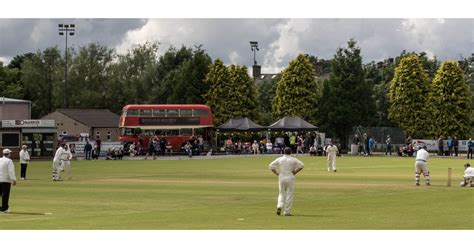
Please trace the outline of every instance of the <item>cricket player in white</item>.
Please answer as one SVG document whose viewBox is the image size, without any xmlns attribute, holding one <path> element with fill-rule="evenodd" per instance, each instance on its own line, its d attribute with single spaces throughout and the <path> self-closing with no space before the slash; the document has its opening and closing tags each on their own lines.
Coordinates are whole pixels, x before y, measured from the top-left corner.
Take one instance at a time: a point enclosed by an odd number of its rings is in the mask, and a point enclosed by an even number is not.
<svg viewBox="0 0 474 248">
<path fill-rule="evenodd" d="M 57 150 L 54 157 L 53 162 L 53 168 L 52 177 L 53 181 L 60 181 L 61 160 L 61 154 L 63 153 L 64 149 L 65 148 L 63 148 L 65 144 L 61 144 Z"/>
<path fill-rule="evenodd" d="M 338 150 L 336 146 L 332 144 L 332 142 L 327 146 L 326 150 L 327 158 L 327 165 L 329 173 L 331 171 L 336 172 L 336 157 Z"/>
<path fill-rule="evenodd" d="M 474 168 L 470 167 L 470 164 L 468 163 L 467 162 L 464 166 L 465 169 L 464 174 L 464 186 L 471 185 L 469 186 L 474 187 Z"/>
<path fill-rule="evenodd" d="M 279 177 L 279 193 L 278 197 L 277 210 L 276 214 L 279 215 L 281 214 L 281 210 L 284 209 L 284 216 L 291 216 L 291 209 L 293 200 L 293 196 L 295 180 L 295 175 L 303 169 L 304 165 L 300 160 L 291 156 L 291 148 L 287 146 L 284 150 L 284 155 L 278 158 L 270 163 L 269 167 L 272 172 Z"/>
<path fill-rule="evenodd" d="M 422 172 L 427 186 L 430 186 L 430 179 L 427 161 L 428 161 L 429 155 L 429 154 L 426 150 L 426 146 L 424 146 L 418 150 L 416 154 L 415 170 L 415 174 L 416 186 L 420 185 L 419 180 L 420 182 L 420 175 Z"/>
<path fill-rule="evenodd" d="M 61 170 L 64 170 L 67 174 L 66 179 L 69 180 L 71 179 L 71 165 L 70 161 L 72 158 L 72 154 L 68 145 L 66 145 L 63 150 L 60 156 L 61 164 Z"/>
</svg>

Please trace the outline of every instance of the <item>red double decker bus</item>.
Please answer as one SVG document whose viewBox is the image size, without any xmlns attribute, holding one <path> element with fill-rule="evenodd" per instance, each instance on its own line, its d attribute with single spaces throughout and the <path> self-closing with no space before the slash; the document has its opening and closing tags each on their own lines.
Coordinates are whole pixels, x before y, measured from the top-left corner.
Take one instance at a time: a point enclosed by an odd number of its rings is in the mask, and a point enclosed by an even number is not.
<svg viewBox="0 0 474 248">
<path fill-rule="evenodd" d="M 198 104 L 133 104 L 124 106 L 120 120 L 119 126 L 121 133 L 119 139 L 125 143 L 140 143 L 146 152 L 148 148 L 148 144 L 150 137 L 155 136 L 159 138 L 164 138 L 170 143 L 173 151 L 180 151 L 182 145 L 194 136 L 202 135 L 205 142 L 209 142 L 210 138 L 209 133 L 213 126 L 212 119 L 212 113 L 209 106 Z"/>
</svg>

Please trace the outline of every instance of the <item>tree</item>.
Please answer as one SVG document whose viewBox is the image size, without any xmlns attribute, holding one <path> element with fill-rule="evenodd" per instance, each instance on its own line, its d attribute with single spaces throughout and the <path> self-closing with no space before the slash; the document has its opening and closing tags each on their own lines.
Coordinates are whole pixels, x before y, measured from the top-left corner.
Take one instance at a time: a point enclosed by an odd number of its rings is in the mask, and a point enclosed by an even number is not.
<svg viewBox="0 0 474 248">
<path fill-rule="evenodd" d="M 315 115 L 317 109 L 318 91 L 315 74 L 313 66 L 307 56 L 300 54 L 297 58 L 290 62 L 288 67 L 282 72 L 281 77 L 277 84 L 275 96 L 273 100 L 273 118 L 278 119 L 287 116 L 298 116 L 310 122 L 315 123 L 316 120 Z"/>
<path fill-rule="evenodd" d="M 248 117 L 255 120 L 259 118 L 256 97 L 256 89 L 252 79 L 249 77 L 247 66 L 231 65 L 227 68 L 219 58 L 210 66 L 205 82 L 208 84 L 209 90 L 205 96 L 206 102 L 212 109 L 214 118 L 214 124 L 219 125 L 231 118 Z"/>
<path fill-rule="evenodd" d="M 212 109 L 213 115 L 213 121 L 216 126 L 221 124 L 227 120 L 229 116 L 226 116 L 227 99 L 232 92 L 229 92 L 228 81 L 229 76 L 229 72 L 227 68 L 220 59 L 216 59 L 213 64 L 210 65 L 208 74 L 206 76 L 205 83 L 208 84 L 209 90 L 205 95 L 206 104 Z"/>
<path fill-rule="evenodd" d="M 344 150 L 347 146 L 347 142 L 348 136 L 354 126 L 364 125 L 365 126 L 370 125 L 373 121 L 375 109 L 372 97 L 372 87 L 365 81 L 360 48 L 356 46 L 356 42 L 352 39 L 348 41 L 348 48 L 339 48 L 336 53 L 332 61 L 330 78 L 324 84 L 318 115 L 321 124 L 319 128 L 331 134 L 335 135 L 341 139 L 341 145 Z"/>
<path fill-rule="evenodd" d="M 257 89 L 257 104 L 259 108 L 259 111 L 261 115 L 261 120 L 260 124 L 269 126 L 268 125 L 272 124 L 273 119 L 272 116 L 272 101 L 275 96 L 276 92 L 276 88 L 277 84 L 281 77 L 279 76 L 270 80 L 266 80 L 261 82 L 256 85 Z"/>
<path fill-rule="evenodd" d="M 416 55 L 410 54 L 402 58 L 395 71 L 395 75 L 390 84 L 389 99 L 390 104 L 389 111 L 389 119 L 393 120 L 406 131 L 407 135 L 410 135 L 415 138 L 425 138 L 429 135 L 430 117 L 430 113 L 427 104 L 427 100 L 429 89 L 428 75 L 423 68 L 419 59 Z"/>
<path fill-rule="evenodd" d="M 460 138 L 469 138 L 472 126 L 470 125 L 473 111 L 470 105 L 471 96 L 470 93 L 469 86 L 465 81 L 463 77 L 463 72 L 456 61 L 446 61 L 440 67 L 432 83 L 429 95 L 428 100 L 433 106 L 431 110 L 433 117 L 432 133 L 436 138 L 440 135 L 449 136 L 456 135 Z"/>
<path fill-rule="evenodd" d="M 24 93 L 24 87 L 20 79 L 20 72 L 17 68 L 13 68 L 11 69 L 7 67 L 4 67 L 2 63 L 0 61 L 0 97 L 5 97 L 23 99 Z"/>
<path fill-rule="evenodd" d="M 179 65 L 168 74 L 173 76 L 168 78 L 176 83 L 173 88 L 171 94 L 168 98 L 167 102 L 172 103 L 190 103 L 188 104 L 204 103 L 203 95 L 207 93 L 208 89 L 208 85 L 204 83 L 205 77 L 209 70 L 209 66 L 212 62 L 210 57 L 200 46 L 196 46 L 196 50 L 192 51 L 192 56 Z"/>
<path fill-rule="evenodd" d="M 159 88 L 157 74 L 157 57 L 159 45 L 157 42 L 151 43 L 147 42 L 147 43 L 139 45 L 127 51 L 125 54 L 117 56 L 117 62 L 111 65 L 110 71 L 108 91 L 106 98 L 109 103 L 109 108 L 114 112 L 119 113 L 124 105 L 129 104 L 159 103 L 155 101 L 155 88 Z"/>
<path fill-rule="evenodd" d="M 12 69 L 14 68 L 18 68 L 16 69 L 20 70 L 22 69 L 22 65 L 24 61 L 30 58 L 31 58 L 36 54 L 32 53 L 27 53 L 20 55 L 16 55 L 10 62 L 8 65 L 8 68 Z"/>
<path fill-rule="evenodd" d="M 35 54 L 25 59 L 22 65 L 21 76 L 21 80 L 25 86 L 25 99 L 32 101 L 32 118 L 39 118 L 53 111 L 57 108 L 62 106 L 63 102 L 64 87 L 64 73 L 63 60 L 57 48 L 53 47 L 54 48 L 48 48 L 43 51 L 39 51 Z"/>
<path fill-rule="evenodd" d="M 69 108 L 108 108 L 108 102 L 106 97 L 109 93 L 109 72 L 114 56 L 114 50 L 109 48 L 106 46 L 95 43 L 91 43 L 80 48 L 76 57 L 72 52 L 71 56 L 72 60 L 70 72 L 68 74 L 68 91 L 65 96 L 69 98 Z"/>
</svg>

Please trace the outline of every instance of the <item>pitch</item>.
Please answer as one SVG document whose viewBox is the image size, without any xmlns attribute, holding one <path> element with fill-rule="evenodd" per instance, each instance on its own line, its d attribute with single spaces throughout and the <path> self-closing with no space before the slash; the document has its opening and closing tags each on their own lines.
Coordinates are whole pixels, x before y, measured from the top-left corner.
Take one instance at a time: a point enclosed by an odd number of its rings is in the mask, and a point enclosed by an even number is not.
<svg viewBox="0 0 474 248">
<path fill-rule="evenodd" d="M 473 188 L 460 187 L 456 184 L 447 188 L 447 167 L 453 168 L 453 180 L 462 179 L 464 159 L 431 158 L 429 162 L 432 186 L 414 186 L 414 158 L 386 157 L 337 157 L 337 173 L 328 173 L 325 157 L 299 156 L 305 164 L 304 170 L 297 177 L 292 217 L 275 216 L 278 189 L 277 178 L 268 170 L 268 164 L 277 156 L 257 156 L 203 160 L 198 159 L 131 161 L 72 161 L 73 181 L 51 182 L 51 161 L 32 161 L 28 168 L 29 180 L 21 181 L 11 190 L 10 205 L 13 213 L 0 215 L 0 229 L 69 229 L 78 230 L 89 229 L 136 230 L 151 229 L 156 230 L 173 229 L 177 230 L 218 229 L 279 229 L 346 230 L 368 229 L 372 230 L 453 229 L 474 229 L 474 216 L 467 213 L 473 202 Z M 19 164 L 15 164 L 19 176 Z"/>
</svg>

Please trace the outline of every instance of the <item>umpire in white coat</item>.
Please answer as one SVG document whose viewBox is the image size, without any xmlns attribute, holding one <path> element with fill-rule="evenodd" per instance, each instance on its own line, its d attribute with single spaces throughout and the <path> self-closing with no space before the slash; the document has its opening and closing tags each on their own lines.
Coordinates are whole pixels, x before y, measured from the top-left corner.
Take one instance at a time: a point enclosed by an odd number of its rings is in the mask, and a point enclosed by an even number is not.
<svg viewBox="0 0 474 248">
<path fill-rule="evenodd" d="M 279 193 L 278 197 L 277 210 L 276 214 L 280 215 L 283 208 L 285 216 L 291 216 L 291 211 L 293 199 L 293 195 L 295 182 L 295 175 L 303 169 L 304 165 L 300 160 L 291 156 L 291 148 L 287 146 L 284 150 L 284 155 L 278 158 L 270 163 L 269 167 L 272 172 L 279 177 Z"/>
<path fill-rule="evenodd" d="M 11 185 L 16 185 L 16 181 L 15 170 L 13 162 L 10 158 L 11 153 L 11 149 L 3 149 L 3 156 L 0 160 L 0 192 L 2 200 L 2 204 L 0 208 L 0 213 L 10 213 L 9 200 Z"/>
<path fill-rule="evenodd" d="M 336 158 L 338 150 L 336 146 L 331 142 L 327 147 L 326 150 L 327 158 L 327 162 L 328 172 L 332 172 L 331 171 L 335 172 L 337 171 L 336 166 Z"/>
</svg>

